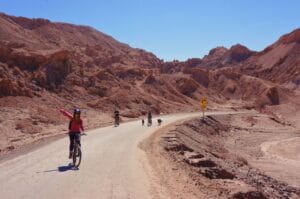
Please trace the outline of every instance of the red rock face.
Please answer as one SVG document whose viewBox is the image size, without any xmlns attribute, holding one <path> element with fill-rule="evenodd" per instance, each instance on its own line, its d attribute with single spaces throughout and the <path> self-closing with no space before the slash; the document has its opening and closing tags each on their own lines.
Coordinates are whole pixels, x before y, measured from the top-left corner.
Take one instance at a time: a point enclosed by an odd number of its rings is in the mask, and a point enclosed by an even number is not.
<svg viewBox="0 0 300 199">
<path fill-rule="evenodd" d="M 225 55 L 225 54 L 228 50 L 227 48 L 223 47 L 217 47 L 215 48 L 211 50 L 210 50 L 208 55 L 204 56 L 203 60 L 207 61 L 210 60 L 214 60 L 219 59 Z"/>
<path fill-rule="evenodd" d="M 176 81 L 177 87 L 180 93 L 182 93 L 182 94 L 187 96 L 192 97 L 192 94 L 197 91 L 197 90 L 199 87 L 198 83 L 194 80 L 190 78 L 181 78 L 177 80 Z"/>
<path fill-rule="evenodd" d="M 247 60 L 241 67 L 242 72 L 271 81 L 277 83 L 297 83 L 297 79 L 300 73 L 300 39 L 299 29 L 292 32 L 281 37 L 278 41 L 271 45 L 261 52 L 258 53 Z"/>
<path fill-rule="evenodd" d="M 183 72 L 187 74 L 190 74 L 193 79 L 201 85 L 207 88 L 209 85 L 209 71 L 204 69 L 198 68 L 186 68 Z"/>
<path fill-rule="evenodd" d="M 233 63 L 236 62 L 240 62 L 244 61 L 254 54 L 254 52 L 249 50 L 248 48 L 239 44 L 232 46 L 229 51 L 225 53 L 226 61 L 229 62 Z"/>
<path fill-rule="evenodd" d="M 224 67 L 224 57 L 225 55 L 228 51 L 228 49 L 224 47 L 217 47 L 211 50 L 210 50 L 209 54 L 203 57 L 202 67 L 211 68 L 217 68 Z"/>
<path fill-rule="evenodd" d="M 157 83 L 157 81 L 155 77 L 154 78 L 153 74 L 151 74 L 147 76 L 145 80 L 145 84 L 149 84 L 152 85 L 156 83 Z"/>
<path fill-rule="evenodd" d="M 190 58 L 192 59 L 188 59 L 185 63 L 185 67 L 192 68 L 199 66 L 202 62 L 202 60 L 197 58 Z"/>
<path fill-rule="evenodd" d="M 34 29 L 38 28 L 42 26 L 49 25 L 50 23 L 50 21 L 46 19 L 30 19 L 23 17 L 17 17 L 9 16 L 9 17 L 3 14 L 0 14 L 0 17 L 7 18 L 9 20 L 11 20 L 19 25 L 25 29 L 33 30 Z"/>
<path fill-rule="evenodd" d="M 293 43 L 299 43 L 300 41 L 300 29 L 297 29 L 295 30 L 290 33 L 283 36 L 279 39 L 278 43 L 286 44 Z"/>
<path fill-rule="evenodd" d="M 9 96 L 22 96 L 33 97 L 33 94 L 31 90 L 27 88 L 26 87 L 25 83 L 21 81 L 15 81 L 15 82 L 10 79 L 5 78 L 0 81 L 0 97 Z"/>
<path fill-rule="evenodd" d="M 233 65 L 233 64 L 237 64 L 246 60 L 250 57 L 256 53 L 250 50 L 246 47 L 239 44 L 233 46 L 229 49 L 222 47 L 218 47 L 211 50 L 208 55 L 204 56 L 202 62 L 199 66 L 210 68 L 220 68 Z"/>
</svg>

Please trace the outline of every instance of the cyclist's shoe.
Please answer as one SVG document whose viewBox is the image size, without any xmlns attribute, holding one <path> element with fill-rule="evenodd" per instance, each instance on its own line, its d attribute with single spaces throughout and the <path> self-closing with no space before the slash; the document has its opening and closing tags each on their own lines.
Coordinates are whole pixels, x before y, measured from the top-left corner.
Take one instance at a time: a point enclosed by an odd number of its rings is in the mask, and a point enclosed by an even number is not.
<svg viewBox="0 0 300 199">
<path fill-rule="evenodd" d="M 73 158 L 72 157 L 72 152 L 70 150 L 69 155 L 69 159 Z"/>
</svg>

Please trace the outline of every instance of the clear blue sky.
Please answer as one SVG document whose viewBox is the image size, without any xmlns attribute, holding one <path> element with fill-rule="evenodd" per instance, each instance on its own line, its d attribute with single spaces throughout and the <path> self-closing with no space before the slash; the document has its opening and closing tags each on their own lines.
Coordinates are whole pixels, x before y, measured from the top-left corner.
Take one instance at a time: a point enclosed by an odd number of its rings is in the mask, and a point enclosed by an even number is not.
<svg viewBox="0 0 300 199">
<path fill-rule="evenodd" d="M 275 41 L 282 35 L 300 27 L 300 0 L 187 0 L 70 0 L 0 0 L 0 11 L 11 15 L 28 17 L 33 18 L 46 18 L 52 21 L 67 22 L 77 24 L 89 25 L 103 32 L 112 36 L 119 41 L 126 43 L 133 47 L 142 48 L 155 54 L 160 58 L 167 60 L 171 60 L 175 59 L 182 60 L 193 57 L 203 57 L 211 49 L 217 46 L 222 46 L 229 47 L 237 43 L 241 43 L 253 50 L 261 50 Z"/>
</svg>

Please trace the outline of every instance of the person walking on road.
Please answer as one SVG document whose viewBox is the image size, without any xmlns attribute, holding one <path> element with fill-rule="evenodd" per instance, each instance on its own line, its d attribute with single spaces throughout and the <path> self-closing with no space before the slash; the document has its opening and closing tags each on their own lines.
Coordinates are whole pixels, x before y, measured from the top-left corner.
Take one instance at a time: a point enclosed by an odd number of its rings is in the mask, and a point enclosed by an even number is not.
<svg viewBox="0 0 300 199">
<path fill-rule="evenodd" d="M 152 126 L 152 114 L 150 110 L 148 113 L 148 126 Z"/>
<path fill-rule="evenodd" d="M 117 110 L 114 111 L 115 127 L 119 126 L 120 122 L 120 112 Z"/>
</svg>

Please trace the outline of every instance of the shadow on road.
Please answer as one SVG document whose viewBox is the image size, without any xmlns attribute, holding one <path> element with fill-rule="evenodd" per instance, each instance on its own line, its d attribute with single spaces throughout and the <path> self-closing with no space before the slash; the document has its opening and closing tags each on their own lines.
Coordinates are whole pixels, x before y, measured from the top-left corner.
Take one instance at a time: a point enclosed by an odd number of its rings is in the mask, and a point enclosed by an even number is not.
<svg viewBox="0 0 300 199">
<path fill-rule="evenodd" d="M 73 165 L 68 165 L 66 166 L 62 166 L 58 167 L 58 171 L 61 172 L 63 172 L 71 170 L 80 170 L 78 168 L 71 166 Z"/>
<path fill-rule="evenodd" d="M 69 165 L 61 166 L 60 166 L 56 169 L 41 171 L 43 172 L 38 172 L 36 173 L 41 173 L 56 172 L 61 172 L 72 171 L 76 171 L 80 169 L 76 167 L 75 167 L 70 164 Z"/>
</svg>

